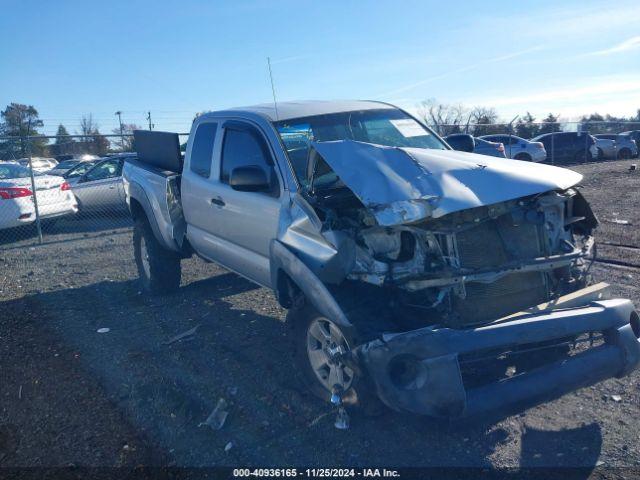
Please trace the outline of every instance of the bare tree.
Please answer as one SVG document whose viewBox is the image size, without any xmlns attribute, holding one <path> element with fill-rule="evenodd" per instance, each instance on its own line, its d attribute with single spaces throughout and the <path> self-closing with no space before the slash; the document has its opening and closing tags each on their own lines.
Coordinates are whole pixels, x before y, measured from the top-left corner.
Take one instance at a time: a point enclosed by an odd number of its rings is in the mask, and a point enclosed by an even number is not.
<svg viewBox="0 0 640 480">
<path fill-rule="evenodd" d="M 133 124 L 122 124 L 122 132 L 123 136 L 118 142 L 123 152 L 127 152 L 135 150 L 134 140 L 133 135 L 133 131 L 143 129 L 139 125 Z M 120 135 L 121 133 L 120 128 L 116 128 L 111 131 L 115 134 Z"/>
<path fill-rule="evenodd" d="M 82 117 L 80 121 L 80 135 L 91 135 L 99 129 L 98 124 L 93 121 L 92 114 L 90 113 Z"/>
<path fill-rule="evenodd" d="M 489 134 L 505 133 L 505 129 L 504 126 L 496 125 L 498 121 L 498 114 L 494 108 L 477 106 L 472 109 L 469 114 L 466 131 L 469 131 L 469 127 L 473 124 L 473 132 L 474 136 L 488 135 Z"/>
<path fill-rule="evenodd" d="M 91 113 L 83 116 L 80 121 L 80 134 L 86 136 L 81 139 L 80 147 L 88 153 L 92 153 L 101 156 L 106 154 L 110 146 L 108 139 L 99 132 L 99 126 L 93 119 Z"/>
<path fill-rule="evenodd" d="M 466 108 L 461 104 L 443 104 L 437 102 L 434 98 L 421 102 L 418 108 L 419 114 L 423 121 L 434 128 L 439 135 L 444 136 L 453 133 L 461 132 L 461 126 L 466 116 Z"/>
</svg>

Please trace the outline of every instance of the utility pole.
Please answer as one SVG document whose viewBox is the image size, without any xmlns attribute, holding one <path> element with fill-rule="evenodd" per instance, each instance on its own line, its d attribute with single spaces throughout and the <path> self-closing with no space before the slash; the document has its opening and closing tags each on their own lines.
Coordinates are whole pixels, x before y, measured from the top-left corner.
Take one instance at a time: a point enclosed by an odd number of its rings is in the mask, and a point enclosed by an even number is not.
<svg viewBox="0 0 640 480">
<path fill-rule="evenodd" d="M 149 111 L 148 110 L 147 117 L 149 128 L 150 132 L 152 130 L 154 125 L 153 124 L 151 118 L 151 112 Z"/>
<path fill-rule="evenodd" d="M 124 145 L 123 126 L 121 116 L 122 112 L 120 111 L 115 112 L 115 114 L 116 116 L 117 114 L 119 121 L 119 125 L 121 140 L 121 150 L 124 151 Z"/>
</svg>

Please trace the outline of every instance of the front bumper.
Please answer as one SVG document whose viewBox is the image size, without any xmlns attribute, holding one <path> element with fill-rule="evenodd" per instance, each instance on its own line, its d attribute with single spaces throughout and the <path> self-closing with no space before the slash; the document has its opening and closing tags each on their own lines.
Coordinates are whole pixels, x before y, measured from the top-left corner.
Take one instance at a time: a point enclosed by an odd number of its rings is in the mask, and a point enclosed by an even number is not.
<svg viewBox="0 0 640 480">
<path fill-rule="evenodd" d="M 531 406 L 612 377 L 624 376 L 636 368 L 640 360 L 640 348 L 638 318 L 632 303 L 624 298 L 591 302 L 585 306 L 552 311 L 541 314 L 531 314 L 473 329 L 463 330 L 424 328 L 400 334 L 391 334 L 358 347 L 355 352 L 360 362 L 369 373 L 382 401 L 393 409 L 444 418 L 464 418 L 490 412 L 510 411 L 515 407 L 524 404 Z M 602 345 L 511 377 L 473 388 L 465 388 L 459 361 L 460 356 L 504 349 L 504 350 L 579 336 L 590 332 L 603 334 L 604 340 Z M 635 325 L 636 334 L 630 324 L 632 318 Z"/>
</svg>

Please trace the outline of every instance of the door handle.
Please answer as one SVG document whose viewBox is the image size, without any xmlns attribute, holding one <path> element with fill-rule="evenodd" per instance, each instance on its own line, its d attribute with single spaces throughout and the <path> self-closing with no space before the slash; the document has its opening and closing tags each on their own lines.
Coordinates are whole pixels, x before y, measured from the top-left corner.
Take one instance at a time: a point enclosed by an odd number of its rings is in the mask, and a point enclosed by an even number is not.
<svg viewBox="0 0 640 480">
<path fill-rule="evenodd" d="M 212 198 L 211 197 L 210 202 L 212 205 L 216 205 L 222 207 L 224 207 L 225 206 L 225 202 L 219 197 L 215 197 L 217 198 Z"/>
<path fill-rule="evenodd" d="M 109 189 L 115 189 L 116 187 L 112 185 L 113 186 L 109 186 Z"/>
</svg>

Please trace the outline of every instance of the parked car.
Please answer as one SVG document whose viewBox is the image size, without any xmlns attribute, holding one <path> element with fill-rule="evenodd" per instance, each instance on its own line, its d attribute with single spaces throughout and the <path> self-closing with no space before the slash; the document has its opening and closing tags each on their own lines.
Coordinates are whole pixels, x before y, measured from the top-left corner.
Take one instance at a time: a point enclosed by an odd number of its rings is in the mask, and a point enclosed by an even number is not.
<svg viewBox="0 0 640 480">
<path fill-rule="evenodd" d="M 76 177 L 68 179 L 78 202 L 78 207 L 81 212 L 114 213 L 126 211 L 126 206 L 122 180 L 122 170 L 124 161 L 128 156 L 116 156 L 106 158 L 99 161 L 84 173 Z"/>
<path fill-rule="evenodd" d="M 74 166 L 69 169 L 64 173 L 61 176 L 67 180 L 71 185 L 75 184 L 80 177 L 90 169 L 97 164 L 99 160 L 89 160 L 87 161 L 79 162 Z"/>
<path fill-rule="evenodd" d="M 16 163 L 2 162 L 0 166 L 0 229 L 15 227 L 32 223 L 36 220 L 35 207 L 33 197 L 30 169 Z M 56 176 L 37 174 L 34 178 L 39 215 L 41 219 L 46 220 L 66 215 L 76 214 L 77 210 L 77 203 L 69 185 L 64 179 Z"/>
<path fill-rule="evenodd" d="M 607 285 L 587 286 L 597 219 L 577 186 L 583 178 L 579 173 L 557 167 L 453 151 L 440 137 L 408 113 L 383 102 L 287 102 L 258 106 L 206 113 L 194 119 L 183 163 L 177 133 L 134 131 L 138 160 L 126 160 L 123 173 L 126 198 L 134 223 L 133 250 L 142 288 L 148 293 L 165 294 L 180 287 L 181 260 L 195 254 L 223 266 L 272 291 L 288 313 L 290 345 L 275 347 L 293 353 L 295 377 L 319 397 L 340 406 L 343 398 L 364 398 L 362 390 L 368 388 L 392 409 L 447 418 L 461 418 L 529 406 L 606 379 L 629 374 L 640 363 L 640 321 L 630 299 L 610 299 Z M 592 332 L 603 332 L 598 343 L 589 342 Z"/>
<path fill-rule="evenodd" d="M 52 169 L 56 167 L 58 163 L 55 159 L 51 158 L 35 157 L 31 157 L 31 164 L 34 172 L 43 173 L 47 172 Z M 22 158 L 18 160 L 19 164 L 29 168 L 30 161 L 29 158 Z"/>
<path fill-rule="evenodd" d="M 58 163 L 55 168 L 54 168 L 48 172 L 50 175 L 54 175 L 61 176 L 65 173 L 70 169 L 80 163 L 80 161 L 74 159 L 72 160 L 63 160 Z"/>
<path fill-rule="evenodd" d="M 593 136 L 598 153 L 597 158 L 598 160 L 611 159 L 615 159 L 617 155 L 616 148 L 616 141 L 608 139 L 600 138 Z"/>
<path fill-rule="evenodd" d="M 576 132 L 555 132 L 540 135 L 531 139 L 532 142 L 542 142 L 547 153 L 547 162 L 560 164 L 589 161 L 598 157 L 598 150 L 593 136 L 585 133 L 580 134 Z"/>
<path fill-rule="evenodd" d="M 80 156 L 71 158 L 59 161 L 59 162 L 53 169 L 48 172 L 48 174 L 53 175 L 57 175 L 62 176 L 72 168 L 81 163 L 94 162 L 100 158 L 94 155 L 87 154 Z"/>
<path fill-rule="evenodd" d="M 455 150 L 471 152 L 478 154 L 506 158 L 504 144 L 493 142 L 473 137 L 467 134 L 452 134 L 444 137 L 444 140 Z"/>
<path fill-rule="evenodd" d="M 530 141 L 514 135 L 487 135 L 479 137 L 480 139 L 492 142 L 504 144 L 505 154 L 507 158 L 525 161 L 538 162 L 542 162 L 546 160 L 547 154 L 543 143 Z"/>
<path fill-rule="evenodd" d="M 605 140 L 614 142 L 614 154 L 610 158 L 626 159 L 638 157 L 638 148 L 635 142 L 629 134 L 598 134 L 594 135 L 598 141 Z"/>
<path fill-rule="evenodd" d="M 629 131 L 621 132 L 620 135 L 623 135 L 628 137 L 635 142 L 637 148 L 640 156 L 640 130 L 631 130 Z"/>
</svg>

